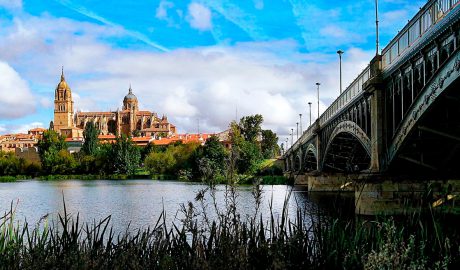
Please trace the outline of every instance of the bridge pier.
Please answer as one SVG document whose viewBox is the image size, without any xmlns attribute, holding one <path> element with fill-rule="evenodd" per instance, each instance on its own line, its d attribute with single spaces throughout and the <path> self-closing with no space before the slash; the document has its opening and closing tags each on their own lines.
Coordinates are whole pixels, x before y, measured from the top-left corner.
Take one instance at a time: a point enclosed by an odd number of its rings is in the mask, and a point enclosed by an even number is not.
<svg viewBox="0 0 460 270">
<path fill-rule="evenodd" d="M 460 180 L 439 180 L 419 181 L 413 180 L 397 181 L 390 179 L 377 179 L 373 178 L 362 182 L 355 185 L 355 213 L 361 215 L 391 215 L 406 214 L 422 208 L 427 209 L 431 206 L 435 208 L 449 213 L 460 214 L 460 206 L 459 202 L 460 196 Z"/>
<path fill-rule="evenodd" d="M 301 186 L 306 187 L 309 192 L 354 192 L 352 181 L 351 179 L 357 179 L 358 175 L 353 175 L 337 173 L 308 173 L 304 174 L 294 175 L 294 182 L 296 186 Z"/>
</svg>

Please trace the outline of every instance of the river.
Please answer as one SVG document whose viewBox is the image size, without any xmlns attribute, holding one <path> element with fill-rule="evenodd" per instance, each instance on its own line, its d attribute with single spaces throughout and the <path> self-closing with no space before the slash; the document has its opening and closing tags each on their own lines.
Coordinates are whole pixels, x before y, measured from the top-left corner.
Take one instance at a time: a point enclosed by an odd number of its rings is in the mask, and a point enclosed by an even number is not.
<svg viewBox="0 0 460 270">
<path fill-rule="evenodd" d="M 126 230 L 127 226 L 132 229 L 144 228 L 154 225 L 164 209 L 167 224 L 178 223 L 183 216 L 180 210 L 182 204 L 193 203 L 197 210 L 202 210 L 201 205 L 195 201 L 196 194 L 207 187 L 199 183 L 187 183 L 176 181 L 137 180 L 93 180 L 89 181 L 77 180 L 53 181 L 26 180 L 10 183 L 0 183 L 0 215 L 9 210 L 12 202 L 15 209 L 15 219 L 20 222 L 27 220 L 29 224 L 36 224 L 43 216 L 47 215 L 49 220 L 56 220 L 58 213 L 63 213 L 63 196 L 67 210 L 74 218 L 78 212 L 82 221 L 87 222 L 98 221 L 110 215 L 112 224 L 115 230 L 119 232 Z M 299 190 L 283 185 L 263 185 L 260 212 L 264 220 L 268 219 L 271 211 L 276 217 L 281 214 L 286 197 L 291 194 L 287 204 L 288 213 L 291 218 L 295 218 L 296 208 L 309 212 L 331 208 L 331 202 L 336 200 L 330 196 L 311 197 L 305 190 Z M 242 218 L 255 215 L 255 200 L 252 194 L 253 186 L 238 186 L 237 191 L 237 208 Z M 216 204 L 219 209 L 223 209 L 225 205 L 225 185 L 218 185 L 216 195 Z M 214 214 L 212 200 L 208 193 L 205 202 L 212 217 Z"/>
</svg>

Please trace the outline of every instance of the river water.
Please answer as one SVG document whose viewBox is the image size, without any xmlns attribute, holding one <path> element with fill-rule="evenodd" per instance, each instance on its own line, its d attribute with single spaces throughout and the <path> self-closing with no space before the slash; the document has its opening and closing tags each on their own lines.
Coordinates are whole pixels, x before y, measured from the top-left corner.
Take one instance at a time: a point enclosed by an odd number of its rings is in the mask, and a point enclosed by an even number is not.
<svg viewBox="0 0 460 270">
<path fill-rule="evenodd" d="M 20 222 L 26 220 L 30 224 L 36 224 L 43 216 L 47 215 L 49 220 L 57 220 L 58 213 L 63 213 L 64 206 L 63 201 L 64 196 L 67 212 L 75 217 L 78 212 L 81 221 L 87 222 L 98 221 L 110 215 L 112 224 L 115 230 L 121 232 L 129 228 L 133 229 L 144 228 L 154 225 L 164 209 L 167 224 L 179 224 L 182 217 L 181 204 L 187 205 L 190 201 L 198 211 L 203 208 L 195 199 L 197 193 L 207 187 L 203 184 L 197 183 L 187 183 L 174 181 L 138 180 L 99 180 L 85 181 L 81 180 L 47 181 L 28 180 L 9 183 L 0 183 L 0 215 L 9 210 L 12 202 L 15 209 L 15 219 Z M 259 213 L 267 221 L 272 212 L 276 219 L 281 213 L 286 200 L 288 213 L 291 218 L 295 218 L 296 208 L 308 212 L 314 212 L 326 210 L 332 206 L 331 202 L 336 200 L 330 196 L 312 197 L 304 190 L 297 190 L 285 185 L 264 185 L 262 189 L 261 205 Z M 238 186 L 237 191 L 237 211 L 243 219 L 254 215 L 256 207 L 252 186 Z M 225 186 L 221 185 L 217 187 L 216 204 L 219 209 L 223 210 L 225 206 Z M 213 201 L 208 192 L 204 200 L 210 216 L 215 216 Z"/>
</svg>

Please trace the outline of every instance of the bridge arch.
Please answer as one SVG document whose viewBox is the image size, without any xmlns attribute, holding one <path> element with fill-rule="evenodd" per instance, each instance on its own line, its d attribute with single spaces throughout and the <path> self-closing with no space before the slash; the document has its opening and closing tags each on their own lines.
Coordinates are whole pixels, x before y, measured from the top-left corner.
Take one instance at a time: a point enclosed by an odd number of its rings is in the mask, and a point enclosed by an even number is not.
<svg viewBox="0 0 460 270">
<path fill-rule="evenodd" d="M 297 153 L 293 158 L 294 158 L 293 169 L 294 172 L 300 172 L 302 170 L 302 166 L 301 153 Z"/>
<path fill-rule="evenodd" d="M 309 143 L 305 150 L 305 154 L 303 156 L 303 163 L 302 161 L 303 167 L 303 171 L 305 172 L 309 172 L 315 170 L 317 170 L 317 150 L 315 146 L 311 143 Z"/>
<path fill-rule="evenodd" d="M 434 70 L 430 78 L 424 86 L 420 89 L 418 94 L 407 111 L 404 117 L 396 128 L 390 141 L 386 163 L 390 166 L 399 166 L 398 169 L 405 169 L 401 161 L 411 164 L 428 169 L 428 171 L 441 171 L 452 168 L 457 166 L 451 164 L 448 166 L 448 160 L 453 160 L 457 161 L 460 153 L 454 149 L 460 149 L 459 139 L 460 135 L 459 123 L 458 119 L 460 99 L 460 93 L 457 91 L 460 86 L 460 52 L 457 48 L 453 53 L 450 45 L 444 52 L 440 53 L 440 59 L 442 62 L 437 70 Z M 451 157 L 445 160 L 443 156 Z"/>
<path fill-rule="evenodd" d="M 371 146 L 371 142 L 368 136 L 360 126 L 354 122 L 350 121 L 343 121 L 336 126 L 329 137 L 328 143 L 325 148 L 324 155 L 322 162 L 322 169 L 327 171 L 328 170 L 343 172 L 356 172 L 366 170 L 370 168 Z"/>
</svg>

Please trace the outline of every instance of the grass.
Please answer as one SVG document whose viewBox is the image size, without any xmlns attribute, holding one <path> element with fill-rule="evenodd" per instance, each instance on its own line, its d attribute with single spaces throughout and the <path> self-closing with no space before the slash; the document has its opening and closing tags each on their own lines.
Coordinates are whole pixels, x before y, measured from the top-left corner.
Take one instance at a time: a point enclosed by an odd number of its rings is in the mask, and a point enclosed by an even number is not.
<svg viewBox="0 0 460 270">
<path fill-rule="evenodd" d="M 149 228 L 131 233 L 115 234 L 111 227 L 110 216 L 98 222 L 81 224 L 78 214 L 74 220 L 68 214 L 64 202 L 64 213 L 58 217 L 58 221 L 49 225 L 45 217 L 37 226 L 31 227 L 26 221 L 20 226 L 15 220 L 13 203 L 10 211 L 0 218 L 0 269 L 7 269 L 339 269 L 459 269 L 460 263 L 459 238 L 458 231 L 448 217 L 431 211 L 425 212 L 420 211 L 400 219 L 396 218 L 380 217 L 370 220 L 353 219 L 349 220 L 331 218 L 318 213 L 308 213 L 299 208 L 294 219 L 288 219 L 287 204 L 279 217 L 270 212 L 268 221 L 264 222 L 260 213 L 244 220 L 237 214 L 236 193 L 234 187 L 227 186 L 225 208 L 215 208 L 215 189 L 211 186 L 198 192 L 195 200 L 182 205 L 182 215 L 177 224 L 166 224 L 165 213 Z M 261 190 L 255 185 L 253 194 L 258 209 Z M 211 211 L 216 211 L 215 219 L 208 218 Z M 212 199 L 205 200 L 207 192 Z"/>
<path fill-rule="evenodd" d="M 93 175 L 89 174 L 87 175 L 50 175 L 42 176 L 38 177 L 39 180 L 46 181 L 68 180 L 119 180 L 140 179 L 145 179 L 149 177 L 145 175 L 127 175 L 123 174 L 101 175 Z"/>
<path fill-rule="evenodd" d="M 0 176 L 0 182 L 14 182 L 18 180 L 23 180 L 30 179 L 31 177 L 23 175 L 18 175 L 16 176 Z"/>
</svg>

